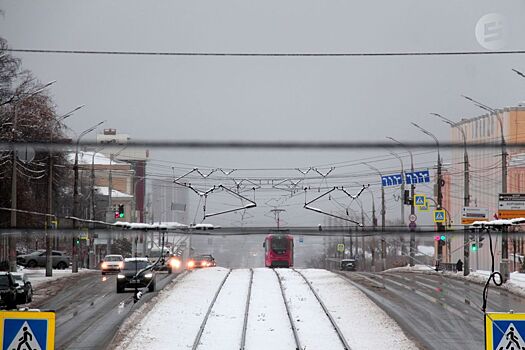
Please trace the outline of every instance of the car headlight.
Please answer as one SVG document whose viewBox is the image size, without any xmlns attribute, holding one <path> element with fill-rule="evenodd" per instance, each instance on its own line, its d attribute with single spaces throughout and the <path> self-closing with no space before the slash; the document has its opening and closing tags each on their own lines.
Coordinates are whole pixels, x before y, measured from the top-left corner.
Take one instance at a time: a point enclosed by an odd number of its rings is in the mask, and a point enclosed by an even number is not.
<svg viewBox="0 0 525 350">
<path fill-rule="evenodd" d="M 181 261 L 177 259 L 173 259 L 170 261 L 170 265 L 175 268 L 179 268 L 181 265 Z"/>
<path fill-rule="evenodd" d="M 119 274 L 117 276 L 118 279 L 124 279 L 125 277 L 125 275 Z"/>
<path fill-rule="evenodd" d="M 149 278 L 148 279 L 153 277 L 153 274 L 152 273 L 148 273 L 144 275 L 145 278 Z"/>
<path fill-rule="evenodd" d="M 107 264 L 106 262 L 103 262 L 101 266 L 103 268 L 101 269 L 106 269 L 108 265 Z"/>
<path fill-rule="evenodd" d="M 195 262 L 191 260 L 191 262 L 190 260 L 187 264 L 188 268 L 193 268 L 195 266 Z"/>
</svg>

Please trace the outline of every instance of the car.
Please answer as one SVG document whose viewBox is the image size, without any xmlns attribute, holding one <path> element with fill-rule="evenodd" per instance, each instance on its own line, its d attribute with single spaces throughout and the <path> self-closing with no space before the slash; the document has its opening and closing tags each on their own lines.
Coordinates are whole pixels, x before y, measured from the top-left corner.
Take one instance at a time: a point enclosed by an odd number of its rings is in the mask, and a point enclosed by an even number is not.
<svg viewBox="0 0 525 350">
<path fill-rule="evenodd" d="M 16 309 L 17 305 L 17 294 L 18 296 L 17 288 L 19 287 L 19 283 L 16 282 L 14 277 L 11 273 L 7 272 L 0 272 L 0 306 L 6 309 Z"/>
<path fill-rule="evenodd" d="M 202 268 L 209 267 L 213 267 L 217 266 L 215 260 L 211 254 L 201 254 L 190 258 L 187 263 L 187 269 Z"/>
<path fill-rule="evenodd" d="M 103 260 L 101 264 L 101 271 L 102 275 L 104 275 L 109 272 L 119 272 L 123 266 L 124 264 L 124 259 L 122 255 L 119 255 L 114 254 L 110 255 L 106 255 Z"/>
<path fill-rule="evenodd" d="M 340 270 L 343 271 L 355 271 L 357 266 L 357 262 L 356 259 L 342 259 L 340 263 Z"/>
<path fill-rule="evenodd" d="M 16 299 L 18 304 L 26 304 L 32 301 L 33 291 L 31 283 L 28 278 L 26 274 L 22 273 L 11 273 L 14 278 L 16 283 L 18 283 L 17 290 L 17 295 Z"/>
<path fill-rule="evenodd" d="M 142 258 L 125 258 L 123 266 L 117 276 L 117 293 L 121 293 L 125 291 L 126 288 L 138 288 L 147 287 L 149 292 L 153 292 L 155 289 L 155 273 L 151 267 L 152 267 L 147 258 Z"/>
<path fill-rule="evenodd" d="M 17 264 L 30 268 L 39 267 L 46 267 L 46 251 L 42 249 L 43 250 L 38 250 L 31 253 L 17 256 Z M 59 269 L 66 269 L 70 264 L 71 259 L 64 252 L 52 250 L 52 267 Z"/>
</svg>

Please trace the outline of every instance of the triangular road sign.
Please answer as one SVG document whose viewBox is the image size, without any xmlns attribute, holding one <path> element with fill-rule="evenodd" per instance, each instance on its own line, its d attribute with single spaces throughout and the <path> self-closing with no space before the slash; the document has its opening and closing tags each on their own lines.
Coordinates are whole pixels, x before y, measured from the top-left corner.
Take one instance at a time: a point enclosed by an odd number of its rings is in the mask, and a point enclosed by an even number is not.
<svg viewBox="0 0 525 350">
<path fill-rule="evenodd" d="M 8 346 L 7 350 L 42 350 L 42 348 L 38 342 L 38 341 L 27 321 L 25 321 L 20 328 L 16 335 Z"/>
<path fill-rule="evenodd" d="M 500 350 L 525 350 L 525 342 L 522 337 L 512 322 L 510 324 L 505 332 L 504 336 L 503 336 L 495 349 Z"/>
</svg>

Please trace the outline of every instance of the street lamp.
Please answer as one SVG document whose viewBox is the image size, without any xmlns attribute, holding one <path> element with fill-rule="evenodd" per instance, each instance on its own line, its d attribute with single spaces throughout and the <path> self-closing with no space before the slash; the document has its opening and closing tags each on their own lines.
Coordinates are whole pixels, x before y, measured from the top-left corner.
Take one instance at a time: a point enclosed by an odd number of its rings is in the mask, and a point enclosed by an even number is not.
<svg viewBox="0 0 525 350">
<path fill-rule="evenodd" d="M 73 217 L 75 218 L 73 222 L 73 228 L 75 229 L 77 226 L 77 222 L 79 206 L 78 191 L 78 158 L 79 146 L 81 138 L 94 130 L 101 125 L 106 121 L 102 121 L 80 133 L 78 137 L 76 142 L 76 146 L 74 166 L 74 183 L 73 206 Z M 73 244 L 72 255 L 72 272 L 78 272 L 78 266 L 75 238 L 73 234 L 72 240 Z"/>
<path fill-rule="evenodd" d="M 507 166 L 507 160 L 506 141 L 504 135 L 504 131 L 503 122 L 498 110 L 492 108 L 470 97 L 464 95 L 460 95 L 464 98 L 471 102 L 476 106 L 496 116 L 499 124 L 501 133 L 501 137 L 502 177 L 502 186 L 501 193 L 507 193 L 507 177 L 508 173 Z M 502 253 L 501 257 L 500 270 L 503 277 L 503 281 L 507 280 L 509 276 L 508 265 L 508 235 L 507 228 L 503 226 L 502 233 Z"/>
<path fill-rule="evenodd" d="M 401 167 L 401 198 L 400 196 L 401 202 L 401 224 L 403 225 L 405 224 L 404 205 L 404 201 L 405 181 L 405 177 L 403 160 L 402 159 L 397 153 L 390 151 L 389 153 L 400 161 Z"/>
<path fill-rule="evenodd" d="M 52 192 L 53 178 L 53 154 L 52 150 L 53 136 L 54 127 L 66 119 L 72 116 L 74 112 L 75 112 L 84 107 L 86 105 L 80 105 L 67 113 L 52 120 L 52 126 L 50 132 L 50 136 L 49 159 L 48 189 L 48 215 L 47 220 L 51 221 L 51 218 L 53 214 L 53 201 L 52 197 L 53 191 Z M 45 237 L 46 247 L 46 277 L 52 277 L 52 265 L 51 238 L 47 231 L 50 226 L 51 222 L 46 225 Z"/>
<path fill-rule="evenodd" d="M 514 69 L 511 70 L 513 71 L 517 74 L 523 78 L 525 78 L 525 74 L 522 72 L 518 70 Z"/>
<path fill-rule="evenodd" d="M 17 123 L 17 113 L 16 104 L 25 98 L 28 98 L 38 94 L 56 82 L 55 80 L 48 83 L 34 91 L 26 94 L 20 94 L 21 96 L 17 98 L 16 94 L 12 96 L 9 100 L 1 104 L 0 107 L 9 103 L 13 103 L 12 143 L 12 168 L 11 191 L 11 209 L 10 224 L 11 228 L 17 228 L 17 159 L 15 143 Z M 11 234 L 8 239 L 8 249 L 9 271 L 15 272 L 17 268 L 16 259 L 16 241 L 15 236 Z"/>
<path fill-rule="evenodd" d="M 437 113 L 430 113 L 430 114 L 439 118 L 444 122 L 454 128 L 457 128 L 461 133 L 463 139 L 464 147 L 464 207 L 469 207 L 470 203 L 469 184 L 469 162 L 467 148 L 467 138 L 464 129 L 456 123 L 449 119 Z M 464 265 L 463 272 L 464 276 L 468 275 L 470 271 L 469 257 L 470 253 L 469 248 L 469 230 L 467 226 L 465 226 L 464 231 Z"/>
<path fill-rule="evenodd" d="M 410 259 L 410 266 L 415 266 L 415 249 L 416 251 L 415 242 L 415 229 L 410 227 L 410 255 L 409 253 Z M 411 150 L 404 144 L 393 137 L 387 136 L 386 138 L 400 145 L 406 149 L 410 155 L 411 163 L 411 173 L 414 174 L 414 163 L 413 154 Z M 415 196 L 415 184 L 413 180 L 411 183 L 411 194 L 410 192 L 411 197 L 410 201 L 411 209 L 411 215 L 415 215 L 414 194 Z M 404 199 L 404 192 L 403 197 Z"/>
<path fill-rule="evenodd" d="M 384 188 L 382 180 L 382 173 L 375 167 L 367 163 L 361 163 L 365 165 L 374 171 L 379 175 L 381 183 L 381 229 L 383 233 L 385 229 L 385 217 L 386 213 L 385 204 L 385 197 Z M 386 271 L 386 247 L 384 235 L 382 235 L 381 240 L 381 251 L 382 269 Z M 375 218 L 375 209 L 374 207 L 373 214 L 373 218 Z M 374 227 L 375 229 L 375 225 L 373 223 Z M 375 208 L 374 202 L 373 203 L 373 204 Z M 372 197 L 373 199 L 373 194 Z"/>
</svg>

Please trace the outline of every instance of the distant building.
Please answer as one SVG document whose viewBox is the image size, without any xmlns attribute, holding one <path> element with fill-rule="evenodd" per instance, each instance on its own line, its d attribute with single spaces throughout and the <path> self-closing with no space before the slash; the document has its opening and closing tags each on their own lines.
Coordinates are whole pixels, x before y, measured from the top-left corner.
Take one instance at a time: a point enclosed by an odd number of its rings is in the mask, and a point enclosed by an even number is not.
<svg viewBox="0 0 525 350">
<path fill-rule="evenodd" d="M 525 143 L 525 105 L 498 110 L 498 114 L 486 114 L 470 119 L 462 119 L 455 127 L 451 128 L 451 142 L 464 143 L 460 128 L 464 131 L 468 143 L 484 142 L 494 143 L 494 148 L 486 149 L 469 148 L 468 153 L 470 167 L 469 171 L 470 187 L 470 207 L 488 208 L 491 217 L 497 213 L 498 203 L 498 196 L 502 191 L 501 152 L 501 132 L 498 117 L 500 117 L 503 125 L 503 133 L 507 145 L 518 142 Z M 463 148 L 455 148 L 452 153 L 452 161 L 450 172 L 450 186 L 445 193 L 450 199 L 450 205 L 448 209 L 454 222 L 460 224 L 461 210 L 464 205 L 464 168 Z M 507 148 L 508 159 L 507 193 L 525 192 L 525 149 L 517 149 Z M 472 258 L 470 264 L 471 268 L 490 269 L 488 242 L 476 253 L 480 266 L 476 266 L 475 256 L 471 253 Z M 463 245 L 463 237 L 459 237 L 452 242 L 452 261 L 454 262 L 463 257 L 463 250 L 459 248 Z M 501 240 L 496 246 L 496 261 L 501 257 Z M 517 249 L 521 254 L 523 244 L 516 244 Z"/>
<path fill-rule="evenodd" d="M 190 219 L 189 210 L 189 188 L 174 184 L 172 177 L 166 177 L 164 178 L 156 178 L 150 180 L 151 186 L 151 199 L 149 217 L 152 222 L 177 222 L 188 225 L 193 218 Z"/>
<path fill-rule="evenodd" d="M 100 152 L 113 161 L 123 161 L 130 164 L 133 172 L 132 181 L 130 187 L 129 192 L 125 191 L 124 192 L 131 194 L 135 197 L 134 205 L 134 209 L 131 217 L 135 218 L 135 222 L 144 222 L 145 201 L 146 193 L 146 165 L 149 158 L 149 149 L 133 147 L 127 148 L 127 142 L 131 139 L 129 135 L 125 134 L 119 134 L 116 129 L 104 129 L 103 133 L 97 135 L 97 142 L 101 144 Z"/>
</svg>

